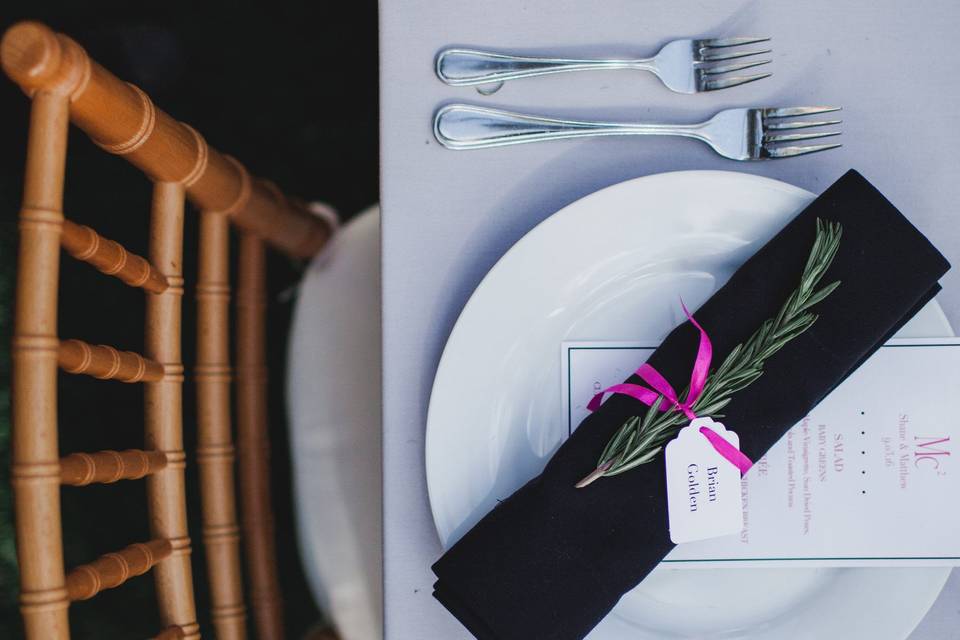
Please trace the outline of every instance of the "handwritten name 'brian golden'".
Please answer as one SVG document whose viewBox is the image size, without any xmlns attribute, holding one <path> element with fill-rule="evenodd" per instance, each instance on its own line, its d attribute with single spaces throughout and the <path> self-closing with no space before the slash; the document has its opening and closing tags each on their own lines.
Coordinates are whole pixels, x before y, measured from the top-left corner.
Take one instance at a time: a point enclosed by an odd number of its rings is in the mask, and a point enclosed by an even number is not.
<svg viewBox="0 0 960 640">
<path fill-rule="evenodd" d="M 698 478 L 699 468 L 698 464 L 691 464 L 687 466 L 688 484 L 689 512 L 696 512 L 698 509 L 698 497 L 700 494 L 700 482 Z M 707 467 L 707 492 L 709 502 L 715 502 L 717 499 L 717 493 L 719 484 L 717 476 L 718 471 L 716 467 Z"/>
</svg>

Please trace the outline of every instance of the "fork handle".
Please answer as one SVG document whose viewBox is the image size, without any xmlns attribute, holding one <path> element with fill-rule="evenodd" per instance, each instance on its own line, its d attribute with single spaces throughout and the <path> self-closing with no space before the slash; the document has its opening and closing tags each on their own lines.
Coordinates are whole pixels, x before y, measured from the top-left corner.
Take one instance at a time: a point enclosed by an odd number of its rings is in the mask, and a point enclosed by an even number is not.
<svg viewBox="0 0 960 640">
<path fill-rule="evenodd" d="M 434 133 L 439 142 L 449 149 L 473 149 L 559 139 L 615 135 L 672 135 L 704 139 L 703 132 L 704 124 L 675 125 L 565 120 L 541 117 L 463 104 L 451 104 L 438 111 L 434 123 Z"/>
<path fill-rule="evenodd" d="M 564 72 L 598 69 L 640 69 L 651 70 L 651 61 L 645 60 L 610 59 L 573 59 L 519 56 L 465 49 L 446 49 L 439 54 L 436 63 L 436 72 L 439 78 L 448 85 L 461 86 L 495 83 L 513 79 Z"/>
</svg>

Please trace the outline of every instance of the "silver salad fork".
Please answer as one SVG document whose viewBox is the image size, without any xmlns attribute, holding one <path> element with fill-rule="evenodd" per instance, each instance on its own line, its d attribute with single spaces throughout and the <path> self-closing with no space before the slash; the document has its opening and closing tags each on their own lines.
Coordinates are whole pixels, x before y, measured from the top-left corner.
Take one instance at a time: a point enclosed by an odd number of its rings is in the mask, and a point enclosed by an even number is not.
<svg viewBox="0 0 960 640">
<path fill-rule="evenodd" d="M 732 75 L 728 74 L 770 63 L 769 59 L 738 62 L 727 62 L 738 59 L 768 53 L 771 49 L 745 50 L 736 47 L 769 41 L 762 37 L 733 37 L 716 39 L 682 39 L 669 42 L 653 58 L 639 59 L 571 59 L 509 55 L 476 50 L 451 48 L 441 52 L 436 59 L 436 73 L 445 83 L 455 86 L 489 84 L 498 84 L 508 80 L 563 72 L 602 69 L 627 69 L 648 71 L 655 74 L 671 91 L 689 94 L 732 87 L 765 78 L 773 74 Z"/>
<path fill-rule="evenodd" d="M 440 109 L 435 116 L 434 133 L 439 142 L 449 149 L 474 149 L 556 139 L 619 135 L 664 135 L 694 138 L 705 142 L 719 154 L 733 160 L 756 160 L 797 156 L 840 147 L 838 143 L 829 144 L 795 145 L 796 142 L 840 135 L 837 130 L 802 133 L 782 133 L 793 130 L 839 124 L 841 120 L 786 119 L 840 111 L 839 107 L 736 108 L 721 111 L 705 122 L 690 124 L 661 124 L 565 120 L 541 117 L 463 104 L 451 104 Z"/>
</svg>

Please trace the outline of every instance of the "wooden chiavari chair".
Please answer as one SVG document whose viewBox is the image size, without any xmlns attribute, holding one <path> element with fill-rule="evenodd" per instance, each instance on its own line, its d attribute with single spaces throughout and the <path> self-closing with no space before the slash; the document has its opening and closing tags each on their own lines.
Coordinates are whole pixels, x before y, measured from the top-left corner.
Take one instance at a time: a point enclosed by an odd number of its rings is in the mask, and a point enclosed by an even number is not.
<svg viewBox="0 0 960 640">
<path fill-rule="evenodd" d="M 199 634 L 194 602 L 185 506 L 183 434 L 181 411 L 180 315 L 184 198 L 202 211 L 201 244 L 223 248 L 221 253 L 202 251 L 198 295 L 200 307 L 198 382 L 201 397 L 198 439 L 206 543 L 216 631 L 219 637 L 244 637 L 244 616 L 233 487 L 229 408 L 229 363 L 224 319 L 227 313 L 226 241 L 229 223 L 244 231 L 241 255 L 254 279 L 241 278 L 242 299 L 253 303 L 239 305 L 244 347 L 238 356 L 241 459 L 253 472 L 244 491 L 250 494 L 266 476 L 265 459 L 245 445 L 265 434 L 262 363 L 262 240 L 295 257 L 310 257 L 325 244 L 332 227 L 264 183 L 252 180 L 241 164 L 211 148 L 197 132 L 157 109 L 141 90 L 124 83 L 91 60 L 77 43 L 39 24 L 26 22 L 10 28 L 0 44 L 0 60 L 6 72 L 32 99 L 18 261 L 14 349 L 13 481 L 22 609 L 27 640 L 69 638 L 67 606 L 153 569 L 163 630 L 157 638 L 198 638 Z M 92 230 L 64 219 L 62 196 L 68 124 L 72 121 L 107 152 L 122 155 L 154 181 L 149 258 L 134 256 Z M 146 291 L 146 335 L 144 356 L 57 337 L 57 302 L 60 245 L 73 256 Z M 145 384 L 145 449 L 141 451 L 78 453 L 60 458 L 57 439 L 56 380 L 57 366 L 69 372 Z M 59 485 L 145 478 L 152 539 L 66 572 L 63 562 Z M 248 538 L 269 540 L 248 545 L 271 557 L 272 523 L 254 508 L 244 516 Z M 255 590 L 255 614 L 261 599 L 277 612 L 274 582 L 252 571 L 252 583 L 270 588 L 266 597 Z M 270 505 L 267 493 L 249 504 Z M 279 621 L 261 625 L 257 627 L 281 629 Z"/>
</svg>

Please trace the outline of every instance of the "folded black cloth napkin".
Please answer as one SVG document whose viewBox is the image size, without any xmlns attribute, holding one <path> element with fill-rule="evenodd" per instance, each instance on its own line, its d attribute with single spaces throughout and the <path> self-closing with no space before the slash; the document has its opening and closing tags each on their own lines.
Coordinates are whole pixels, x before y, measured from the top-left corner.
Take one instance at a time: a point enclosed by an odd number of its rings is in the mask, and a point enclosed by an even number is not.
<svg viewBox="0 0 960 640">
<path fill-rule="evenodd" d="M 614 607 L 620 596 L 638 584 L 673 547 L 668 532 L 665 478 L 662 457 L 623 474 L 602 479 L 581 490 L 573 485 L 593 469 L 606 443 L 625 419 L 648 408 L 628 396 L 613 395 L 579 426 L 548 463 L 544 471 L 495 508 L 432 566 L 438 578 L 433 595 L 480 640 L 569 640 L 582 638 Z M 838 222 L 844 227 L 839 251 L 823 282 L 842 281 L 841 286 L 814 309 L 820 320 L 768 360 L 760 380 L 736 394 L 724 411 L 723 423 L 739 434 L 743 452 L 756 461 L 939 291 L 938 279 L 950 268 L 946 260 L 915 227 L 861 175 L 851 170 L 820 196 L 740 268 L 694 315 L 711 336 L 715 365 L 777 312 L 796 286 L 815 237 L 815 219 Z M 685 388 L 698 344 L 698 332 L 687 322 L 673 330 L 648 361 L 677 389 Z"/>
</svg>

